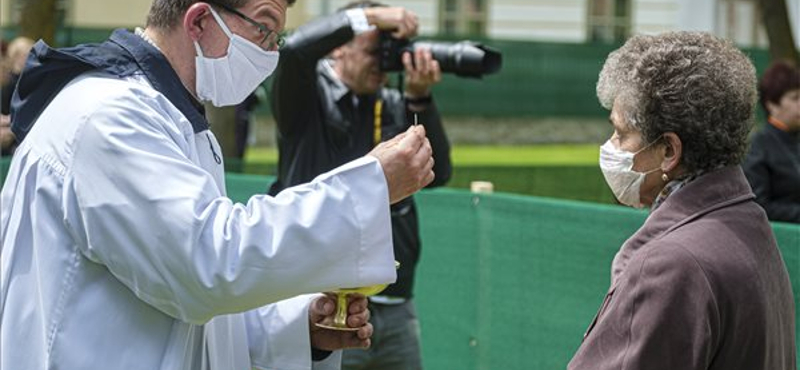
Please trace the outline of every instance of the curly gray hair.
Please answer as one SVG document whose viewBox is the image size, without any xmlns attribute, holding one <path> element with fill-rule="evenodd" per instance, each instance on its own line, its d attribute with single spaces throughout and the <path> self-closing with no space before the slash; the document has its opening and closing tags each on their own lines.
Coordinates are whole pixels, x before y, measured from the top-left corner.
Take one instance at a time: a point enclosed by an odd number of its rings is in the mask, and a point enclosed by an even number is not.
<svg viewBox="0 0 800 370">
<path fill-rule="evenodd" d="M 757 98 L 755 69 L 750 59 L 732 44 L 709 34 L 697 32 L 672 32 L 653 36 L 635 36 L 609 55 L 600 74 L 597 86 L 597 95 L 602 105 L 609 110 L 615 105 L 626 123 L 641 132 L 646 142 L 653 142 L 667 132 L 674 132 L 683 143 L 682 166 L 690 173 L 701 172 L 727 165 L 740 164 L 746 150 L 748 135 L 752 127 Z"/>
</svg>

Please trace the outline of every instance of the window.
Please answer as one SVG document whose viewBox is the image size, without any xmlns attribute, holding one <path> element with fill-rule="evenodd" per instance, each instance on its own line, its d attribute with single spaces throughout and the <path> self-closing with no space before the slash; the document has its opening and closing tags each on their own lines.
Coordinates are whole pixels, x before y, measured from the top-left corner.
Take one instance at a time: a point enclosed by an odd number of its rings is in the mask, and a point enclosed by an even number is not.
<svg viewBox="0 0 800 370">
<path fill-rule="evenodd" d="M 463 36 L 483 36 L 486 34 L 487 14 L 487 0 L 445 0 L 440 2 L 439 23 L 441 33 L 446 35 Z"/>
<path fill-rule="evenodd" d="M 631 0 L 588 0 L 589 7 L 588 16 L 588 40 L 594 42 L 614 43 L 623 41 L 629 36 L 631 28 Z"/>
</svg>

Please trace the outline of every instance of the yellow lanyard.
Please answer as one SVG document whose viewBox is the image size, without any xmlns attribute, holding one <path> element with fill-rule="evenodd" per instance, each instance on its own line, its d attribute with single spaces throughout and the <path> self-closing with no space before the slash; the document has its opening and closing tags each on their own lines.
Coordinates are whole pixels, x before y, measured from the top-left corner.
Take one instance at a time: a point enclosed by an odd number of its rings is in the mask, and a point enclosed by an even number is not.
<svg viewBox="0 0 800 370">
<path fill-rule="evenodd" d="M 377 99 L 375 103 L 374 110 L 374 146 L 380 143 L 382 138 L 382 134 L 381 129 L 382 124 L 381 120 L 382 114 L 382 99 Z"/>
</svg>

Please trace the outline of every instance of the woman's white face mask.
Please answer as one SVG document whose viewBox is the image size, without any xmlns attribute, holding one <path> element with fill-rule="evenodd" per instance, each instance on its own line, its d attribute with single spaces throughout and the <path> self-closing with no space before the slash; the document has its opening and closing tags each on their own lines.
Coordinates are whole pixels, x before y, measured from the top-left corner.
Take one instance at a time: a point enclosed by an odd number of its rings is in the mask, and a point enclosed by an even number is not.
<svg viewBox="0 0 800 370">
<path fill-rule="evenodd" d="M 196 52 L 196 90 L 198 98 L 203 101 L 210 101 L 214 106 L 219 107 L 236 105 L 244 101 L 277 67 L 279 56 L 279 51 L 268 51 L 238 35 L 231 32 L 217 12 L 213 8 L 209 8 L 213 16 L 222 29 L 229 38 L 229 44 L 226 55 L 215 59 L 204 57 L 198 42 L 194 41 Z"/>
<path fill-rule="evenodd" d="M 641 202 L 641 196 L 640 192 L 641 186 L 647 174 L 658 171 L 659 167 L 653 169 L 645 172 L 638 172 L 633 170 L 634 161 L 635 155 L 650 147 L 655 141 L 652 142 L 643 148 L 635 152 L 627 152 L 616 147 L 609 139 L 600 149 L 600 157 L 599 162 L 601 170 L 607 183 L 618 200 L 623 204 L 636 208 L 643 208 L 644 206 Z"/>
</svg>

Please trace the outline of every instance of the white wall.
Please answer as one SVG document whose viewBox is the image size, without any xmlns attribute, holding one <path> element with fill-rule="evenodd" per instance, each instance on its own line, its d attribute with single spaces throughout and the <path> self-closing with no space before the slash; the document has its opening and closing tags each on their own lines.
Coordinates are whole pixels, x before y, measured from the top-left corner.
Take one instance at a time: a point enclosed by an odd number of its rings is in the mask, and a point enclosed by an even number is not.
<svg viewBox="0 0 800 370">
<path fill-rule="evenodd" d="M 488 35 L 493 38 L 567 42 L 583 42 L 586 38 L 587 0 L 495 0 L 490 2 L 487 30 Z"/>
<path fill-rule="evenodd" d="M 382 3 L 391 6 L 400 6 L 409 9 L 418 15 L 420 27 L 420 34 L 435 34 L 438 30 L 438 1 L 426 0 L 404 0 L 400 1 L 384 0 L 377 0 Z M 306 3 L 303 15 L 297 15 L 297 18 L 307 21 L 322 15 L 326 12 L 331 13 L 352 1 L 350 0 L 298 0 L 295 6 L 289 10 L 290 13 L 295 11 L 300 3 Z M 295 28 L 301 23 L 292 24 L 287 28 Z"/>
<path fill-rule="evenodd" d="M 141 26 L 145 24 L 147 14 L 152 2 L 151 0 L 130 0 L 121 2 L 112 0 L 73 0 L 70 8 L 68 12 L 68 18 L 66 23 L 81 27 L 100 28 L 111 28 Z"/>
<path fill-rule="evenodd" d="M 487 32 L 490 38 L 564 42 L 585 42 L 587 35 L 587 20 L 588 0 L 489 0 Z M 726 0 L 634 0 L 632 9 L 633 33 L 654 33 L 672 30 L 695 30 L 713 32 L 721 36 L 733 35 L 737 42 L 744 46 L 767 46 L 762 25 L 737 25 L 736 29 L 727 29 Z M 114 28 L 143 25 L 152 0 L 111 1 L 107 0 L 71 0 L 67 24 L 82 27 Z M 287 28 L 292 29 L 328 11 L 334 11 L 351 0 L 299 0 L 288 12 Z M 389 5 L 408 7 L 419 15 L 422 35 L 438 33 L 438 14 L 440 0 L 382 0 Z M 792 24 L 795 41 L 800 49 L 800 0 L 786 0 L 788 14 Z M 11 0 L 1 0 L 0 5 L 0 25 L 8 25 L 11 21 Z M 754 11 L 746 4 L 740 5 L 734 10 L 738 18 L 747 18 Z"/>
<path fill-rule="evenodd" d="M 639 0 L 632 3 L 632 34 L 652 34 L 675 30 L 679 27 L 678 20 L 678 14 L 680 10 L 680 6 L 678 2 L 674 0 Z"/>
<path fill-rule="evenodd" d="M 695 31 L 714 32 L 715 28 L 716 3 L 719 0 L 676 0 L 678 9 L 675 14 L 676 28 L 680 30 Z"/>
<path fill-rule="evenodd" d="M 796 43 L 798 49 L 800 49 L 800 0 L 786 0 L 787 4 L 787 12 L 793 27 L 794 39 Z"/>
</svg>

